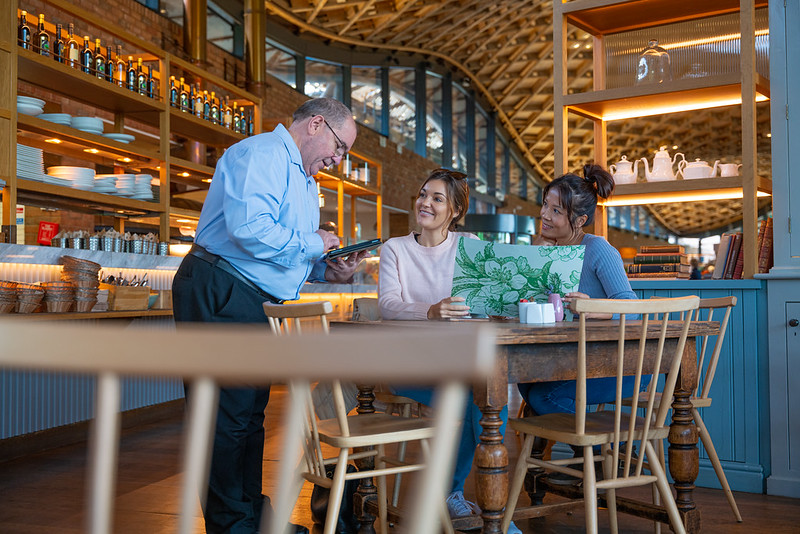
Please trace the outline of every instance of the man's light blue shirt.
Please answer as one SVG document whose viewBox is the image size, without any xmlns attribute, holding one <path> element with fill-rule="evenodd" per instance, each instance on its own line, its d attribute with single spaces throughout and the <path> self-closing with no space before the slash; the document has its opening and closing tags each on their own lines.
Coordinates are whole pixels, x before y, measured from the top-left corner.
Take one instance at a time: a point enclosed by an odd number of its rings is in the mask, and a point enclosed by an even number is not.
<svg viewBox="0 0 800 534">
<path fill-rule="evenodd" d="M 320 219 L 318 192 L 315 180 L 305 174 L 299 149 L 286 128 L 279 124 L 273 132 L 253 136 L 230 147 L 219 160 L 200 217 L 194 242 L 227 260 L 242 274 L 272 296 L 285 300 L 297 300 L 301 286 L 308 280 L 324 281 L 325 264 L 319 260 L 324 251 L 322 238 L 317 234 Z"/>
</svg>

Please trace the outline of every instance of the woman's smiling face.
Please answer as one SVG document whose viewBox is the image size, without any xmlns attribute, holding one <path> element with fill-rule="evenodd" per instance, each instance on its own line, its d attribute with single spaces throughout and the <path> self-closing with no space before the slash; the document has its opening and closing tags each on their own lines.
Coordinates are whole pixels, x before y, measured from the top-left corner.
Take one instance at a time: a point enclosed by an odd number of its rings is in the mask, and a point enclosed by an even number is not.
<svg viewBox="0 0 800 534">
<path fill-rule="evenodd" d="M 555 188 L 551 188 L 544 199 L 540 214 L 541 224 L 540 230 L 542 237 L 555 241 L 565 240 L 573 234 L 573 229 L 567 215 L 567 210 L 562 206 L 560 196 L 558 192 Z"/>
<path fill-rule="evenodd" d="M 434 179 L 427 182 L 421 189 L 418 195 L 415 205 L 416 219 L 420 229 L 429 231 L 446 230 L 450 224 L 455 215 L 451 206 L 451 202 L 447 195 L 447 188 L 445 183 L 441 180 Z"/>
</svg>

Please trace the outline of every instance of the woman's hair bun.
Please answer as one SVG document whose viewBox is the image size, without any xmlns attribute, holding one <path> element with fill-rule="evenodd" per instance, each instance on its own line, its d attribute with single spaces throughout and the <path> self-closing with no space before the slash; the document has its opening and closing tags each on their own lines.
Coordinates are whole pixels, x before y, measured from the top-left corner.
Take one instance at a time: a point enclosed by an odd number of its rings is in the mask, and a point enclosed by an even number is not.
<svg viewBox="0 0 800 534">
<path fill-rule="evenodd" d="M 600 165 L 592 164 L 587 164 L 583 166 L 584 179 L 594 185 L 598 196 L 605 199 L 609 197 L 613 191 L 614 187 L 614 180 L 610 173 L 604 169 Z"/>
</svg>

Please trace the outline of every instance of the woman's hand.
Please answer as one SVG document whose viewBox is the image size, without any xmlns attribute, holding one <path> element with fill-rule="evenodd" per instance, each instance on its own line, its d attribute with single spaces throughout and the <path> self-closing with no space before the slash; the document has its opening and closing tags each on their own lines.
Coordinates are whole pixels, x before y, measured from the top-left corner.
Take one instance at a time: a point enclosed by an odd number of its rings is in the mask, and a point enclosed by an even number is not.
<svg viewBox="0 0 800 534">
<path fill-rule="evenodd" d="M 585 293 L 577 292 L 569 292 L 571 293 L 566 293 L 562 299 L 564 305 L 577 315 L 574 309 L 573 303 L 579 299 L 590 299 L 591 297 Z M 592 319 L 611 319 L 613 314 L 596 313 L 587 313 L 585 318 Z"/>
<path fill-rule="evenodd" d="M 466 300 L 462 297 L 447 297 L 429 308 L 427 315 L 428 319 L 444 319 L 465 316 L 469 314 L 469 307 L 460 303 Z"/>
<path fill-rule="evenodd" d="M 555 240 L 551 240 L 546 238 L 539 234 L 534 237 L 531 244 L 539 246 L 555 246 L 556 244 Z"/>
</svg>

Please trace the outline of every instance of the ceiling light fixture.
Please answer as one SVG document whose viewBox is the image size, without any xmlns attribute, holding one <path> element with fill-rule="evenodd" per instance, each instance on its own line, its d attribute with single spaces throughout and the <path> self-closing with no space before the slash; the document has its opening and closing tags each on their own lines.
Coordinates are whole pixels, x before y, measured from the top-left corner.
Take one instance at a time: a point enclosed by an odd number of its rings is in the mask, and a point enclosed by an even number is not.
<svg viewBox="0 0 800 534">
<path fill-rule="evenodd" d="M 100 151 L 98 149 L 92 148 L 88 148 L 83 150 L 85 152 L 93 154 L 98 154 Z"/>
<path fill-rule="evenodd" d="M 63 141 L 57 138 L 52 138 L 50 139 L 46 139 L 45 142 L 53 144 L 61 144 Z"/>
</svg>

